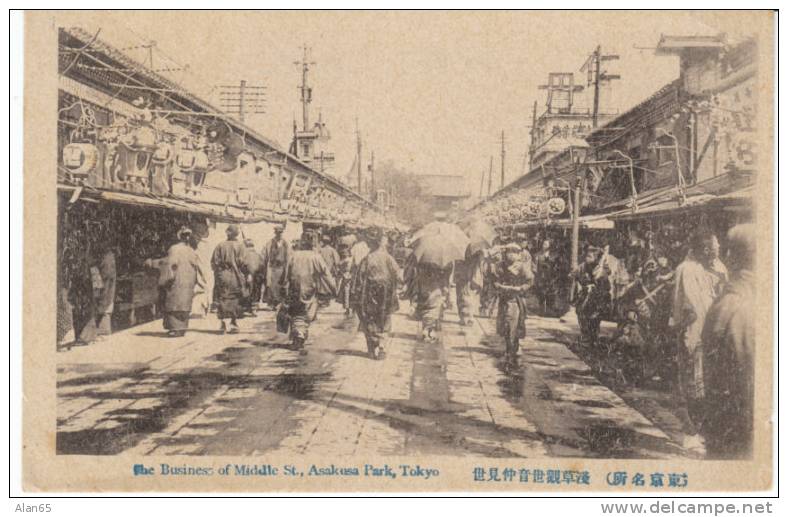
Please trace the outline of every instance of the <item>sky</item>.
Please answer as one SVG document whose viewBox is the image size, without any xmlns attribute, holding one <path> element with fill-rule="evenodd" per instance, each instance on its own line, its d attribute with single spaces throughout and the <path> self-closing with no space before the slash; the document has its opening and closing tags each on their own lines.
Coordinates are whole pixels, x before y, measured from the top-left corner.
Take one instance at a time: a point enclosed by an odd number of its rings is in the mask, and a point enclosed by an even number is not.
<svg viewBox="0 0 788 517">
<path fill-rule="evenodd" d="M 617 53 L 621 59 L 610 62 L 606 69 L 623 77 L 612 83 L 608 109 L 627 110 L 678 76 L 678 58 L 653 55 L 660 35 L 712 34 L 742 30 L 736 13 L 646 12 L 345 12 L 109 12 L 77 16 L 74 23 L 89 30 L 102 27 L 101 38 L 122 48 L 135 47 L 147 39 L 156 41 L 154 68 L 188 66 L 188 71 L 176 71 L 163 74 L 218 106 L 217 84 L 236 84 L 243 78 L 251 85 L 266 85 L 266 114 L 250 116 L 247 123 L 286 148 L 291 140 L 293 118 L 300 120 L 299 82 L 302 45 L 311 46 L 313 99 L 310 117 L 315 121 L 319 109 L 331 133 L 336 159 L 334 174 L 345 175 L 354 160 L 356 118 L 362 135 L 365 161 L 373 149 L 376 162 L 391 160 L 400 167 L 418 174 L 462 175 L 470 192 L 478 193 L 481 176 L 494 156 L 494 188 L 499 187 L 501 131 L 506 135 L 506 183 L 523 173 L 534 100 L 543 112 L 546 93 L 537 86 L 545 83 L 549 72 L 576 72 L 576 81 L 586 84 L 580 68 L 597 44 L 606 53 Z M 148 51 L 132 48 L 126 52 L 142 62 Z"/>
</svg>

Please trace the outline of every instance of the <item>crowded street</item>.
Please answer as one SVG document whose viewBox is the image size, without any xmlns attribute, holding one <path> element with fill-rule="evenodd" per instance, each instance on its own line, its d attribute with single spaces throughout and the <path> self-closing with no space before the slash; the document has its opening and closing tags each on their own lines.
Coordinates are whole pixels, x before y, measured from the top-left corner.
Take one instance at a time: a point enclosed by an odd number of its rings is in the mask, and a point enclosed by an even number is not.
<svg viewBox="0 0 788 517">
<path fill-rule="evenodd" d="M 589 497 L 643 492 L 660 499 L 771 488 L 778 431 L 774 237 L 773 68 L 775 13 L 679 11 L 431 10 L 320 10 L 44 11 L 24 17 L 25 68 L 22 170 L 8 173 L 25 188 L 9 213 L 24 220 L 23 243 L 11 246 L 21 259 L 22 298 L 10 300 L 22 323 L 21 364 L 21 417 L 10 414 L 11 429 L 20 428 L 25 491 L 166 493 L 343 494 L 548 494 Z"/>
<path fill-rule="evenodd" d="M 335 303 L 320 312 L 311 329 L 317 337 L 307 345 L 307 356 L 292 349 L 286 336 L 276 332 L 273 311 L 260 311 L 255 317 L 242 320 L 239 334 L 219 334 L 214 316 L 192 320 L 192 327 L 184 337 L 166 340 L 158 321 L 121 331 L 98 344 L 62 353 L 57 379 L 58 413 L 57 440 L 59 453 L 162 455 L 180 454 L 257 455 L 280 452 L 331 456 L 462 455 L 493 457 L 587 457 L 660 458 L 680 456 L 684 453 L 675 441 L 676 420 L 661 406 L 659 393 L 617 393 L 604 385 L 586 364 L 565 345 L 577 335 L 577 324 L 535 316 L 527 318 L 528 336 L 523 340 L 520 370 L 507 372 L 502 362 L 503 346 L 494 329 L 494 319 L 475 317 L 472 326 L 459 327 L 456 312 L 447 312 L 440 340 L 430 343 L 417 339 L 418 322 L 408 317 L 406 306 L 394 316 L 394 329 L 385 344 L 387 356 L 383 362 L 368 359 L 362 334 L 356 332 L 357 323 Z"/>
<path fill-rule="evenodd" d="M 756 71 L 746 63 L 757 54 L 756 40 L 696 35 L 660 36 L 652 63 L 668 57 L 663 86 L 654 92 L 635 88 L 625 110 L 604 94 L 619 74 L 607 74 L 602 64 L 621 57 L 600 46 L 568 52 L 562 65 L 586 75 L 544 69 L 548 84 L 534 86 L 545 107 L 534 101 L 528 137 L 495 130 L 495 154 L 454 141 L 417 151 L 409 141 L 394 151 L 384 146 L 397 131 L 379 135 L 359 127 L 384 126 L 339 108 L 312 107 L 313 99 L 329 102 L 331 73 L 312 68 L 329 49 L 308 46 L 270 59 L 290 94 L 277 105 L 300 104 L 301 117 L 287 124 L 288 146 L 281 146 L 259 112 L 266 86 L 227 72 L 233 79 L 217 83 L 203 98 L 131 56 L 138 46 L 99 39 L 97 29 L 59 28 L 60 62 L 56 317 L 57 409 L 56 449 L 60 455 L 135 455 L 256 456 L 263 455 L 512 457 L 734 459 L 752 455 L 755 377 L 754 264 L 758 249 L 752 203 L 757 156 L 747 138 L 755 116 Z M 455 148 L 471 152 L 465 161 L 418 162 L 419 156 L 449 158 Z M 516 167 L 510 162 L 516 148 L 523 161 Z M 684 79 L 707 73 L 701 84 Z M 329 123 L 339 128 L 333 141 Z"/>
</svg>

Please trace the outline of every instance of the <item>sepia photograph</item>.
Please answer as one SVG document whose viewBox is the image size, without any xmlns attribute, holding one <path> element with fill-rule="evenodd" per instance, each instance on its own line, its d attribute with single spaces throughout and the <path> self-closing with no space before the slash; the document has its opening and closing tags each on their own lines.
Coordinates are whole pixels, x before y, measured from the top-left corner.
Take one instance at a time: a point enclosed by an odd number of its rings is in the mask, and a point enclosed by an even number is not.
<svg viewBox="0 0 788 517">
<path fill-rule="evenodd" d="M 764 11 L 38 11 L 25 13 L 25 207 L 23 460 L 27 491 L 106 491 L 643 491 L 766 490 L 773 486 L 773 352 L 774 12 Z"/>
</svg>

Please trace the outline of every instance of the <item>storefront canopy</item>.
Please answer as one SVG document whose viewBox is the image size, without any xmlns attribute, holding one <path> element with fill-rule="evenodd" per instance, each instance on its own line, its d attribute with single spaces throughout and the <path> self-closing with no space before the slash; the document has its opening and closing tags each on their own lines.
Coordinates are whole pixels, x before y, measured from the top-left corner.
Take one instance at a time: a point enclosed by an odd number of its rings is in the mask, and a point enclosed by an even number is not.
<svg viewBox="0 0 788 517">
<path fill-rule="evenodd" d="M 103 201 L 144 208 L 169 210 L 200 215 L 212 218 L 219 221 L 230 222 L 249 222 L 272 221 L 274 217 L 267 217 L 259 215 L 245 217 L 224 213 L 220 207 L 213 207 L 206 203 L 192 202 L 170 198 L 164 198 L 123 192 L 98 190 L 93 188 L 58 185 L 58 191 L 71 195 L 72 203 L 78 200 Z"/>
<path fill-rule="evenodd" d="M 635 212 L 628 211 L 610 215 L 610 219 L 614 221 L 621 220 L 630 220 L 669 214 L 679 214 L 704 209 L 735 209 L 748 208 L 751 204 L 753 186 L 722 195 L 706 194 L 700 194 L 687 197 L 684 202 L 677 198 L 661 201 L 648 206 L 640 208 Z"/>
<path fill-rule="evenodd" d="M 561 228 L 572 228 L 573 223 L 571 218 L 564 218 L 560 219 L 545 219 L 533 220 L 515 224 L 513 226 L 514 229 L 522 229 L 541 226 Z M 614 225 L 613 221 L 609 219 L 607 214 L 602 215 L 592 215 L 580 217 L 579 224 L 580 228 L 593 229 L 613 229 Z"/>
</svg>

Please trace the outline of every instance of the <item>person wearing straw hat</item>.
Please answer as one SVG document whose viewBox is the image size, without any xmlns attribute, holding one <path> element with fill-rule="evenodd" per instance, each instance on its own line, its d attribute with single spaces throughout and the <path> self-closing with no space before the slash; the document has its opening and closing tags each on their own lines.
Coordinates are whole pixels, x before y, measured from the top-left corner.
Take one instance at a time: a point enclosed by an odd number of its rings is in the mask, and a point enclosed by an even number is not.
<svg viewBox="0 0 788 517">
<path fill-rule="evenodd" d="M 189 244 L 193 232 L 189 227 L 182 226 L 177 233 L 178 242 L 174 244 L 169 248 L 167 256 L 159 262 L 159 285 L 162 292 L 163 327 L 168 330 L 168 337 L 178 337 L 183 336 L 188 328 L 196 285 L 205 288 L 205 281 L 199 258 L 195 251 Z"/>
<path fill-rule="evenodd" d="M 229 333 L 236 333 L 240 331 L 236 319 L 242 315 L 241 303 L 245 279 L 241 270 L 245 249 L 244 245 L 237 238 L 241 232 L 236 224 L 229 224 L 226 230 L 227 240 L 218 244 L 214 250 L 211 262 L 216 286 L 215 293 L 217 297 L 217 311 L 221 324 L 220 330 L 225 333 L 228 329 L 225 320 L 230 319 Z"/>
</svg>

